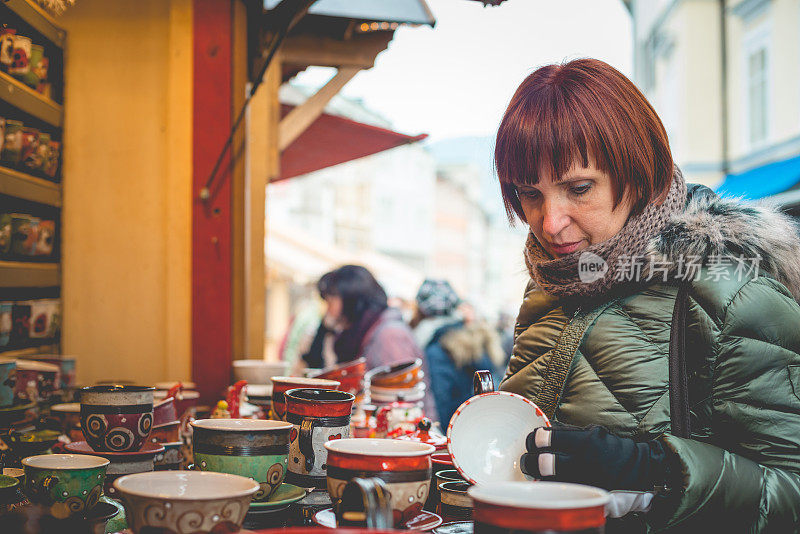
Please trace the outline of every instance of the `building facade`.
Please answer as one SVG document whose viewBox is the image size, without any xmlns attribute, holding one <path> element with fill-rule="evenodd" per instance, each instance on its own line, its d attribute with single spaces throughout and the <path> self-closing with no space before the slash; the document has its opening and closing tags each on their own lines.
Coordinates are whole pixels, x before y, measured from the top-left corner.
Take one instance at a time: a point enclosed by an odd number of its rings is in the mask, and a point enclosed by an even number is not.
<svg viewBox="0 0 800 534">
<path fill-rule="evenodd" d="M 633 0 L 625 2 L 632 14 L 635 39 L 635 81 L 655 107 L 666 127 L 676 163 L 680 165 L 688 180 L 716 187 L 720 193 L 758 198 L 784 193 L 800 183 L 800 166 L 787 164 L 800 153 L 800 0 Z"/>
</svg>

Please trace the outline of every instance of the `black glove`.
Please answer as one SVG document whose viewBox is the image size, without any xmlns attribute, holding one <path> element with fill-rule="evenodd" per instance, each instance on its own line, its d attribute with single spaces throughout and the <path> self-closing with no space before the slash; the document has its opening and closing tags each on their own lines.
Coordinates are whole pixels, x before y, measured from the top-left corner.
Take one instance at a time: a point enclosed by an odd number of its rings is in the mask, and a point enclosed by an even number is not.
<svg viewBox="0 0 800 534">
<path fill-rule="evenodd" d="M 637 442 L 632 439 L 615 436 L 602 426 L 591 426 L 582 428 L 555 423 L 552 428 L 543 427 L 537 428 L 527 436 L 526 445 L 528 452 L 521 457 L 521 468 L 524 473 L 537 479 L 586 484 L 610 490 L 630 490 L 653 491 L 654 487 L 665 485 L 667 477 L 667 454 L 662 444 L 656 440 Z"/>
</svg>

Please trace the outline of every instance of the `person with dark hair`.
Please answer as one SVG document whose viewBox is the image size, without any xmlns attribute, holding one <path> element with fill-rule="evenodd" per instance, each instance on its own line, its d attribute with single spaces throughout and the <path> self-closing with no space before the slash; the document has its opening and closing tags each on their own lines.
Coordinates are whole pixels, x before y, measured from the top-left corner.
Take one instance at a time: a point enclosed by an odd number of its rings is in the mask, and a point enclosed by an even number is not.
<svg viewBox="0 0 800 534">
<path fill-rule="evenodd" d="M 665 129 L 653 108 L 629 79 L 601 60 L 581 59 L 539 68 L 523 81 L 509 103 L 497 133 L 495 159 L 502 195 L 511 221 L 518 217 L 531 230 L 523 253 L 531 278 L 517 319 L 513 355 L 500 389 L 532 399 L 552 421 L 553 427 L 530 429 L 520 468 L 537 479 L 591 484 L 614 491 L 607 512 L 612 518 L 639 511 L 625 526 L 646 531 L 796 532 L 800 523 L 800 268 L 800 238 L 792 219 L 771 207 L 718 197 L 707 187 L 687 184 L 673 161 Z"/>
<path fill-rule="evenodd" d="M 457 311 L 461 300 L 447 280 L 425 279 L 416 296 L 417 309 L 413 322 L 415 339 L 424 352 L 430 372 L 430 384 L 435 399 L 441 425 L 445 429 L 458 406 L 473 395 L 473 373 L 478 370 L 490 370 L 497 384 L 502 377 L 506 360 L 497 334 L 485 321 L 473 320 L 468 323 Z"/>
<path fill-rule="evenodd" d="M 308 367 L 323 368 L 365 357 L 368 369 L 410 361 L 419 358 L 423 359 L 423 371 L 427 369 L 423 356 L 399 310 L 388 306 L 386 293 L 368 269 L 357 265 L 346 265 L 323 275 L 318 284 L 318 289 L 328 308 L 309 352 L 303 355 L 303 359 Z M 438 420 L 434 401 L 428 385 L 424 401 L 425 414 L 434 421 Z"/>
</svg>

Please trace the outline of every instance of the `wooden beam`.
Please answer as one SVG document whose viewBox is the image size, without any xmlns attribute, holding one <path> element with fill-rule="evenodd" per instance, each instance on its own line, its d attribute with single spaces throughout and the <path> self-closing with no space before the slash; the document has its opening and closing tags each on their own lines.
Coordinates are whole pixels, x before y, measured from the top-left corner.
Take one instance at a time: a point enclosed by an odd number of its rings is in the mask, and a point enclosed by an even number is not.
<svg viewBox="0 0 800 534">
<path fill-rule="evenodd" d="M 344 41 L 323 37 L 304 34 L 288 36 L 281 49 L 283 60 L 285 64 L 304 66 L 357 67 L 366 70 L 373 66 L 377 55 L 387 48 L 395 32 L 389 31 L 354 35 L 352 39 Z"/>
<path fill-rule="evenodd" d="M 336 75 L 324 86 L 302 104 L 294 109 L 279 122 L 279 150 L 282 151 L 301 135 L 320 115 L 329 101 L 362 69 L 358 67 L 345 67 L 339 69 Z"/>
</svg>

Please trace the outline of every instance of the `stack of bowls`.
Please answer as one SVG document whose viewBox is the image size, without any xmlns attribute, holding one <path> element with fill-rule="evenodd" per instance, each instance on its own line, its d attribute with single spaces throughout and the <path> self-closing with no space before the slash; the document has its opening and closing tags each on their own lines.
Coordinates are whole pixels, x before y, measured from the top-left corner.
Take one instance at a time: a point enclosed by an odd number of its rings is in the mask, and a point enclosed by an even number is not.
<svg viewBox="0 0 800 534">
<path fill-rule="evenodd" d="M 421 402 L 425 395 L 424 373 L 422 369 L 422 362 L 419 358 L 390 366 L 377 367 L 368 373 L 370 399 L 373 404 L 381 405 L 399 401 L 414 402 Z"/>
<path fill-rule="evenodd" d="M 128 385 L 103 385 L 82 388 L 80 392 L 81 406 L 80 420 L 82 430 L 86 440 L 71 443 L 66 446 L 67 450 L 76 454 L 95 456 L 108 460 L 106 489 L 110 496 L 114 496 L 112 483 L 115 479 L 128 474 L 154 471 L 154 456 L 165 451 L 164 447 L 149 440 L 153 427 L 154 412 L 153 395 L 154 387 Z"/>
</svg>

